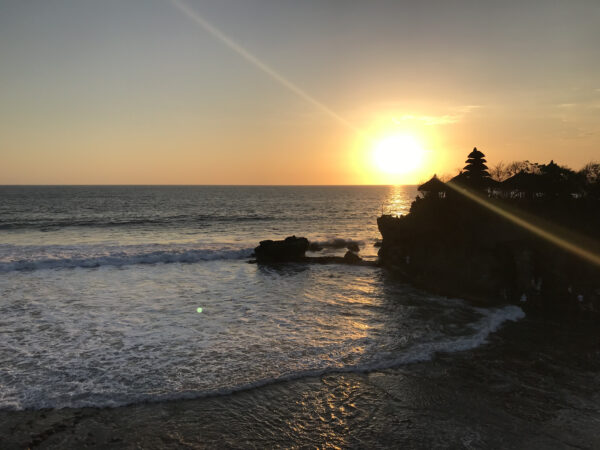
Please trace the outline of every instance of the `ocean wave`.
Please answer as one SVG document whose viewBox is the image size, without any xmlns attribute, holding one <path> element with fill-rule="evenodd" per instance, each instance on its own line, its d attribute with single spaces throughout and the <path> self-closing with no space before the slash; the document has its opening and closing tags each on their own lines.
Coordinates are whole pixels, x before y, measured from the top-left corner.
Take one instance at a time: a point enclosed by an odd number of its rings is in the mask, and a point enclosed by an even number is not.
<svg viewBox="0 0 600 450">
<path fill-rule="evenodd" d="M 142 264 L 173 263 L 193 263 L 217 260 L 232 260 L 249 258 L 253 249 L 249 248 L 238 249 L 232 248 L 209 249 L 203 248 L 187 249 L 175 248 L 160 250 L 117 250 L 101 254 L 89 255 L 71 254 L 67 251 L 60 254 L 49 255 L 45 254 L 32 255 L 27 258 L 0 261 L 0 272 L 29 271 L 51 269 L 94 268 L 102 266 L 124 266 Z"/>
<path fill-rule="evenodd" d="M 339 249 L 346 248 L 350 245 L 357 245 L 359 246 L 363 244 L 363 242 L 358 240 L 338 238 L 334 238 L 323 241 L 311 241 L 311 243 L 323 248 L 330 248 Z"/>
<path fill-rule="evenodd" d="M 484 316 L 477 322 L 471 325 L 475 332 L 471 335 L 434 342 L 415 345 L 399 355 L 386 354 L 386 357 L 360 364 L 338 367 L 329 367 L 313 369 L 285 374 L 278 377 L 259 380 L 254 382 L 228 388 L 223 388 L 202 392 L 189 391 L 144 398 L 142 402 L 157 402 L 173 400 L 190 399 L 229 395 L 270 385 L 312 377 L 318 377 L 330 374 L 357 373 L 367 373 L 375 371 L 398 368 L 410 364 L 429 361 L 438 353 L 453 353 L 466 351 L 474 349 L 486 343 L 489 336 L 496 331 L 507 321 L 515 322 L 525 317 L 523 310 L 517 306 L 509 305 L 504 307 L 487 310 L 480 308 L 475 309 Z"/>
<path fill-rule="evenodd" d="M 16 400 L 7 401 L 0 396 L 0 409 L 11 410 L 57 408 L 110 407 L 117 407 L 142 403 L 155 403 L 169 401 L 198 399 L 210 397 L 226 396 L 275 384 L 332 374 L 357 373 L 367 373 L 380 370 L 394 369 L 407 365 L 432 360 L 437 353 L 455 353 L 474 349 L 486 343 L 489 336 L 496 331 L 507 321 L 517 321 L 525 317 L 523 310 L 516 306 L 511 305 L 500 308 L 487 309 L 475 308 L 483 317 L 470 326 L 475 332 L 470 335 L 450 338 L 434 342 L 418 344 L 397 355 L 386 353 L 379 359 L 375 359 L 359 364 L 346 366 L 317 368 L 287 373 L 275 377 L 262 379 L 251 382 L 229 387 L 222 387 L 211 390 L 199 391 L 190 390 L 159 394 L 125 394 L 109 397 L 97 391 L 87 399 L 80 399 L 64 404 L 58 405 L 50 400 L 35 400 L 34 396 L 27 396 L 27 402 L 24 404 Z"/>
<path fill-rule="evenodd" d="M 212 222 L 222 223 L 225 222 L 254 222 L 275 220 L 275 217 L 262 215 L 174 215 L 176 216 L 120 218 L 108 219 L 104 217 L 96 219 L 94 218 L 70 218 L 66 219 L 50 218 L 44 218 L 21 221 L 0 221 L 0 230 L 38 229 L 42 231 L 49 231 L 69 227 L 93 227 L 102 228 L 136 226 L 180 224 L 208 224 Z M 277 218 L 278 221 L 284 218 Z"/>
</svg>

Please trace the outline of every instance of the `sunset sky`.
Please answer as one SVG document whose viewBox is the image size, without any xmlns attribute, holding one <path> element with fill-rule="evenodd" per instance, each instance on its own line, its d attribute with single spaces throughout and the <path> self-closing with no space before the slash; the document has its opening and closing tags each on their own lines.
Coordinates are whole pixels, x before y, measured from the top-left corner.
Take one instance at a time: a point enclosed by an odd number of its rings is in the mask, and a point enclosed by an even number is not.
<svg viewBox="0 0 600 450">
<path fill-rule="evenodd" d="M 417 183 L 431 176 L 455 173 L 475 145 L 485 153 L 491 165 L 503 160 L 557 161 L 578 170 L 587 161 L 600 159 L 600 1 L 452 1 L 202 0 L 0 0 L 0 184 L 372 184 Z M 417 143 L 420 160 L 411 170 L 384 170 L 373 154 L 382 141 L 399 136 Z M 397 151 L 415 153 L 401 144 Z"/>
</svg>

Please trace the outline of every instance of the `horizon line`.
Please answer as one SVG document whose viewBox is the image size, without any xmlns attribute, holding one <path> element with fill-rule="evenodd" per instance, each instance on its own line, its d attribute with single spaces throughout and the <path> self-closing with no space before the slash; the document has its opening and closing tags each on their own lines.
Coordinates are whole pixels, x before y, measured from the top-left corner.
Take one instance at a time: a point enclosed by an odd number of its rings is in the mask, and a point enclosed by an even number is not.
<svg viewBox="0 0 600 450">
<path fill-rule="evenodd" d="M 401 186 L 416 186 L 420 183 L 410 184 L 407 184 L 0 184 L 0 188 L 3 187 L 162 187 L 160 186 L 169 187 L 378 187 Z"/>
</svg>

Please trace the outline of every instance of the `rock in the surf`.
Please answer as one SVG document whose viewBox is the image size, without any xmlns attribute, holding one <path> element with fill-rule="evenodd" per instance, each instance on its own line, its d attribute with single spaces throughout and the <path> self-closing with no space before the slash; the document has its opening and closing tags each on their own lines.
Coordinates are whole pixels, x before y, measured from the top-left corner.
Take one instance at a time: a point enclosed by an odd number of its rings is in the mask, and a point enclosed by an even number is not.
<svg viewBox="0 0 600 450">
<path fill-rule="evenodd" d="M 354 264 L 355 264 L 359 263 L 363 261 L 358 255 L 350 250 L 348 250 L 344 256 L 343 259 L 345 263 Z"/>
<path fill-rule="evenodd" d="M 359 244 L 357 242 L 353 241 L 349 241 L 346 247 L 349 251 L 356 253 L 358 253 L 360 250 Z"/>
<path fill-rule="evenodd" d="M 254 253 L 257 262 L 276 262 L 299 261 L 303 260 L 309 247 L 309 242 L 306 238 L 302 237 L 291 236 L 279 241 L 267 240 L 261 241 L 258 247 L 255 248 Z"/>
</svg>

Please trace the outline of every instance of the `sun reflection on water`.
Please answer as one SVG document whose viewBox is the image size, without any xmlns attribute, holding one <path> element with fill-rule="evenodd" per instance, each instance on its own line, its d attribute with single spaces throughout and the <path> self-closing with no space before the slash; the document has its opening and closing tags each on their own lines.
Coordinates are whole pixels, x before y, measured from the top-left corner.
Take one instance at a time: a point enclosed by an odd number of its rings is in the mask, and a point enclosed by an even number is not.
<svg viewBox="0 0 600 450">
<path fill-rule="evenodd" d="M 397 216 L 408 214 L 412 203 L 417 193 L 416 186 L 395 185 L 397 186 L 390 186 L 389 196 L 388 197 L 382 206 L 382 213 Z"/>
</svg>

